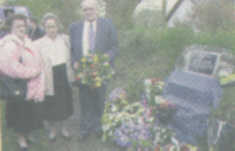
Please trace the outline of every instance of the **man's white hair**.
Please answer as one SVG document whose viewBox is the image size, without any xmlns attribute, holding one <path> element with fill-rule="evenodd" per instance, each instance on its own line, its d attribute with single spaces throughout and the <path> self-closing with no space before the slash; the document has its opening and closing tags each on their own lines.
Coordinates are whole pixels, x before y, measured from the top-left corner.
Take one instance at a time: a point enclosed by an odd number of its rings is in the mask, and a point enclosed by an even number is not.
<svg viewBox="0 0 235 151">
<path fill-rule="evenodd" d="M 83 0 L 81 3 L 81 8 L 83 9 L 89 7 L 98 8 L 98 1 L 96 0 Z"/>
</svg>

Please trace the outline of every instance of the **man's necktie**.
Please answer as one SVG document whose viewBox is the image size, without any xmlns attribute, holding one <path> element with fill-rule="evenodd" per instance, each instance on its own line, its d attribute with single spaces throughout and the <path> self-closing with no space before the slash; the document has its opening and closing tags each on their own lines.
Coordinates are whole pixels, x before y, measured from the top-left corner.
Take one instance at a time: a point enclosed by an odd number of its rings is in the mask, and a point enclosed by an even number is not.
<svg viewBox="0 0 235 151">
<path fill-rule="evenodd" d="M 94 52 L 95 42 L 95 34 L 94 30 L 93 25 L 94 24 L 90 23 L 89 32 L 89 49 L 91 52 L 92 54 Z"/>
</svg>

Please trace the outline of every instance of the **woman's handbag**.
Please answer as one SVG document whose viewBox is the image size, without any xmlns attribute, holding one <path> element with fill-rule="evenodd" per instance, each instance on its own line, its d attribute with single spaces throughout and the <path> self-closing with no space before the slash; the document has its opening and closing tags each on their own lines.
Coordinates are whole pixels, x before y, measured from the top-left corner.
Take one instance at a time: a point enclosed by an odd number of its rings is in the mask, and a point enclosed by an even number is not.
<svg viewBox="0 0 235 151">
<path fill-rule="evenodd" d="M 14 78 L 8 76 L 3 74 L 0 74 L 0 98 L 3 98 L 1 99 L 9 101 L 20 100 L 25 100 L 27 91 L 27 81 L 26 79 Z M 18 48 L 19 50 L 21 46 L 20 46 L 17 41 L 13 40 L 12 40 Z M 17 61 L 21 63 L 23 62 L 23 58 L 21 56 L 20 58 L 16 58 L 20 60 Z M 25 48 L 28 52 L 32 54 L 32 51 L 30 49 L 26 48 Z"/>
<path fill-rule="evenodd" d="M 0 75 L 0 97 L 5 100 L 9 101 L 14 100 L 12 101 L 21 99 L 23 100 L 25 99 L 27 90 L 27 80 L 21 79 L 15 79 L 5 75 Z"/>
</svg>

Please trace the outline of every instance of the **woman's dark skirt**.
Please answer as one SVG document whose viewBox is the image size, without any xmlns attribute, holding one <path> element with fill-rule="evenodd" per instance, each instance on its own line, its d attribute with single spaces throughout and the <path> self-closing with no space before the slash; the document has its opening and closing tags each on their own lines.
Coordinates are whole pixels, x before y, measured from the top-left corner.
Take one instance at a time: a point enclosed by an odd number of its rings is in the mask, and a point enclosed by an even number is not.
<svg viewBox="0 0 235 151">
<path fill-rule="evenodd" d="M 66 119 L 73 114 L 73 105 L 72 90 L 70 86 L 68 81 L 66 69 L 66 65 L 65 64 L 61 64 L 54 67 L 53 68 L 54 88 L 54 95 L 52 96 L 47 96 L 42 106 L 43 106 L 43 119 L 49 121 L 53 121 L 53 122 L 65 120 Z"/>
<path fill-rule="evenodd" d="M 17 99 L 13 100 L 12 100 L 6 104 L 6 120 L 7 126 L 8 128 L 12 128 L 17 132 L 23 134 L 27 134 L 34 130 L 44 127 L 43 126 L 41 118 L 38 113 L 40 112 L 40 103 L 35 103 L 31 100 L 29 101 Z"/>
</svg>

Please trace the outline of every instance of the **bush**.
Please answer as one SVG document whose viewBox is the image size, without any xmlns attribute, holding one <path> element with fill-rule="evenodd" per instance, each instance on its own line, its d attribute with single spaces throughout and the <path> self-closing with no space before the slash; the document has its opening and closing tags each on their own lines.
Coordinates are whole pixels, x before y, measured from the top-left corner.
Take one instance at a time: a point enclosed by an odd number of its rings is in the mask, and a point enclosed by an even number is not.
<svg viewBox="0 0 235 151">
<path fill-rule="evenodd" d="M 200 30 L 201 31 L 212 32 L 221 31 L 219 30 L 226 31 L 231 31 L 233 28 L 235 24 L 234 11 L 233 5 L 234 5 L 232 1 L 224 0 L 212 0 L 214 1 L 209 1 L 201 2 L 193 8 L 193 12 L 191 15 L 191 20 L 193 25 L 196 25 L 196 28 Z"/>
<path fill-rule="evenodd" d="M 196 37 L 194 42 L 197 43 L 201 44 L 217 46 L 217 47 L 221 47 L 225 48 L 230 49 L 234 52 L 235 52 L 235 45 L 234 40 L 235 42 L 235 37 L 234 32 L 220 31 L 218 32 L 213 33 L 203 32 L 198 33 L 194 36 Z"/>
<path fill-rule="evenodd" d="M 148 28 L 154 28 L 163 27 L 164 25 L 164 17 L 162 16 L 162 12 L 159 10 L 149 10 L 145 9 L 147 10 L 143 10 L 140 12 L 135 14 L 134 17 L 134 23 L 138 26 L 140 25 L 145 27 Z"/>
<path fill-rule="evenodd" d="M 162 29 L 146 28 L 142 26 L 137 26 L 130 30 L 120 33 L 120 55 L 116 61 L 116 69 L 118 74 L 114 83 L 112 83 L 112 87 L 116 86 L 121 87 L 127 88 L 131 98 L 132 96 L 133 100 L 139 99 L 141 94 L 141 85 L 143 80 L 149 77 L 158 77 L 162 79 L 168 75 L 173 70 L 176 58 L 182 51 L 185 46 L 191 44 L 194 35 L 191 29 L 180 28 Z"/>
</svg>

